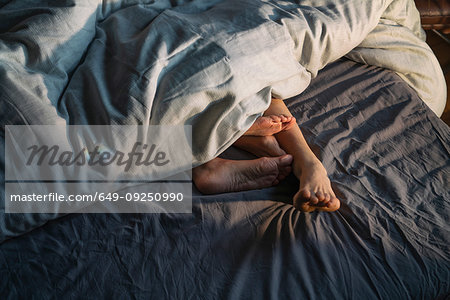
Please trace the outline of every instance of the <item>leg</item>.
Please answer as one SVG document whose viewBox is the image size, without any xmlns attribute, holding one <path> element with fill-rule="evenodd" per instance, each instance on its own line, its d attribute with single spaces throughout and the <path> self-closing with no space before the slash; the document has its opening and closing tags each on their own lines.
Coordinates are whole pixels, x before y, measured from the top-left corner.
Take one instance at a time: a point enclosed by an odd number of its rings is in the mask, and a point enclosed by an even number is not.
<svg viewBox="0 0 450 300">
<path fill-rule="evenodd" d="M 193 181 L 199 191 L 205 194 L 215 194 L 219 193 L 240 191 L 263 188 L 278 184 L 278 182 L 285 178 L 291 171 L 292 155 L 284 155 L 277 157 L 265 157 L 253 160 L 244 160 L 238 161 L 216 158 L 204 164 L 193 169 Z"/>
<path fill-rule="evenodd" d="M 281 148 L 287 153 L 293 155 L 293 172 L 300 181 L 300 189 L 294 197 L 294 205 L 303 211 L 313 211 L 316 209 L 323 211 L 334 211 L 340 208 L 340 202 L 336 197 L 331 187 L 331 184 L 326 171 L 322 164 L 316 157 L 307 144 L 299 127 L 296 124 L 290 128 L 279 132 L 275 136 Z M 282 114 L 287 116 L 291 115 L 288 109 L 282 100 L 278 99 L 273 99 L 270 106 L 264 114 L 273 115 L 278 115 Z"/>
</svg>

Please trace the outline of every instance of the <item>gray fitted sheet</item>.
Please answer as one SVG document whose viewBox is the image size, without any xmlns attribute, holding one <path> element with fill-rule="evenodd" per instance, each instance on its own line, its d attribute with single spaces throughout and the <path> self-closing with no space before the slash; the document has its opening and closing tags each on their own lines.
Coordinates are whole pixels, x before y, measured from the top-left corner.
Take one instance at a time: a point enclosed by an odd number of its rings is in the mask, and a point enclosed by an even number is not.
<svg viewBox="0 0 450 300">
<path fill-rule="evenodd" d="M 298 187 L 298 181 L 291 176 L 276 187 L 245 192 L 203 196 L 194 190 L 193 214 L 73 214 L 56 219 L 21 236 L 9 239 L 0 244 L 0 293 L 2 300 L 22 297 L 49 298 L 180 299 L 246 298 L 261 299 L 423 299 L 444 298 L 450 292 L 449 227 L 450 129 L 431 112 L 410 87 L 392 72 L 340 59 L 325 68 L 302 95 L 287 100 L 314 152 L 320 157 L 329 173 L 333 186 L 342 202 L 341 209 L 334 213 L 302 213 L 291 206 L 291 199 Z M 249 155 L 231 148 L 224 156 L 241 159 Z"/>
</svg>

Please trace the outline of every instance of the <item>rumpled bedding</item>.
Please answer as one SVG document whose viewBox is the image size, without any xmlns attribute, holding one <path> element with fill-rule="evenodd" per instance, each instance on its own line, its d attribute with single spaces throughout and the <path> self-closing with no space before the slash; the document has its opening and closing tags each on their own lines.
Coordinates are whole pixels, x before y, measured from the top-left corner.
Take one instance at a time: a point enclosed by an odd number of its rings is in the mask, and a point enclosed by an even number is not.
<svg viewBox="0 0 450 300">
<path fill-rule="evenodd" d="M 417 11 L 412 0 L 370 1 L 343 0 L 299 1 L 257 1 L 253 0 L 177 1 L 110 0 L 98 1 L 71 0 L 63 1 L 32 1 L 14 0 L 0 5 L 0 114 L 2 122 L 0 133 L 0 168 L 4 171 L 4 125 L 76 124 L 81 125 L 192 125 L 193 167 L 219 155 L 247 130 L 254 121 L 268 106 L 272 96 L 285 99 L 302 93 L 323 66 L 345 55 L 352 60 L 393 70 L 414 89 L 425 103 L 438 115 L 442 113 L 446 99 L 445 82 L 438 62 L 425 42 Z M 0 219 L 0 239 L 26 232 L 56 215 L 51 214 L 46 217 L 40 216 L 31 221 L 15 222 L 17 216 Z M 5 197 L 2 176 L 1 197 Z"/>
<path fill-rule="evenodd" d="M 445 83 L 438 62 L 425 42 L 413 1 L 171 1 L 15 1 L 0 4 L 0 112 L 2 123 L 0 134 L 1 199 L 0 205 L 0 294 L 6 298 L 29 297 L 42 298 L 55 297 L 164 298 L 330 298 L 435 298 L 449 295 L 449 270 L 449 128 L 435 116 L 442 114 L 446 97 Z M 35 124 L 185 124 L 193 126 L 194 166 L 224 153 L 267 107 L 272 96 L 285 99 L 298 95 L 287 102 L 301 125 L 312 148 L 325 164 L 342 204 L 340 211 L 333 214 L 302 214 L 289 203 L 299 184 L 293 177 L 274 188 L 215 196 L 195 196 L 193 214 L 130 215 L 102 214 L 75 214 L 64 216 L 40 214 L 4 214 L 4 125 Z M 354 61 L 335 61 L 344 56 Z M 366 65 L 382 67 L 395 73 Z"/>
<path fill-rule="evenodd" d="M 412 0 L 370 1 L 345 0 L 295 1 L 259 1 L 251 0 L 203 1 L 53 1 L 29 1 L 15 0 L 3 5 L 0 11 L 0 62 L 2 118 L 9 125 L 13 119 L 26 124 L 178 124 L 193 125 L 193 138 L 194 166 L 212 159 L 229 147 L 253 122 L 267 108 L 272 96 L 285 99 L 301 93 L 321 68 L 344 55 L 356 61 L 391 69 L 396 72 L 410 85 L 438 116 L 443 112 L 446 96 L 445 82 L 438 62 L 425 42 L 417 11 Z"/>
<path fill-rule="evenodd" d="M 308 142 L 324 164 L 342 204 L 340 210 L 334 213 L 303 213 L 293 208 L 291 200 L 298 188 L 299 182 L 292 175 L 275 187 L 244 192 L 205 196 L 194 190 L 193 214 L 71 214 L 55 220 L 18 237 L 9 239 L 0 244 L 0 294 L 2 299 L 34 298 L 133 299 L 446 299 L 450 292 L 450 235 L 448 223 L 450 212 L 449 184 L 450 180 L 450 128 L 439 119 L 401 78 L 389 71 L 340 59 L 323 69 L 301 95 L 286 101 L 302 128 Z M 230 147 L 222 156 L 235 159 L 251 159 L 249 155 Z M 146 184 L 131 191 L 146 192 Z"/>
</svg>

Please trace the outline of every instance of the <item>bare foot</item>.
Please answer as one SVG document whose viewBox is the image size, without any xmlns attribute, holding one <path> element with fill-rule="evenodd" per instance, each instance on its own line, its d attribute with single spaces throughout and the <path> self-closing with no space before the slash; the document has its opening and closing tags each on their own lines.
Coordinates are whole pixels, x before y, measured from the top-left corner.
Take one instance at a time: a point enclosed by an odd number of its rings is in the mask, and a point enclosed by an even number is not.
<svg viewBox="0 0 450 300">
<path fill-rule="evenodd" d="M 277 157 L 265 157 L 253 160 L 243 160 L 239 161 L 216 158 L 200 166 L 193 169 L 193 180 L 198 190 L 204 194 L 214 194 L 263 188 L 278 184 L 280 180 L 284 179 L 291 171 L 292 155 L 284 155 Z"/>
<path fill-rule="evenodd" d="M 332 189 L 331 184 L 326 171 L 320 161 L 315 162 L 308 167 L 303 167 L 300 179 L 300 186 L 299 190 L 294 197 L 294 206 L 305 212 L 310 212 L 316 210 L 330 212 L 338 210 L 340 206 L 340 201 L 335 195 Z"/>
<path fill-rule="evenodd" d="M 279 115 L 267 115 L 269 116 L 264 116 L 257 118 L 253 124 L 247 131 L 244 135 L 249 136 L 268 136 L 273 135 L 281 131 L 286 130 L 290 128 L 295 125 L 295 118 L 291 116 Z"/>
<path fill-rule="evenodd" d="M 233 145 L 237 147 L 253 154 L 259 157 L 274 157 L 284 155 L 287 153 L 282 149 L 281 149 L 275 137 L 273 136 L 246 136 L 244 135 L 237 140 Z"/>
</svg>

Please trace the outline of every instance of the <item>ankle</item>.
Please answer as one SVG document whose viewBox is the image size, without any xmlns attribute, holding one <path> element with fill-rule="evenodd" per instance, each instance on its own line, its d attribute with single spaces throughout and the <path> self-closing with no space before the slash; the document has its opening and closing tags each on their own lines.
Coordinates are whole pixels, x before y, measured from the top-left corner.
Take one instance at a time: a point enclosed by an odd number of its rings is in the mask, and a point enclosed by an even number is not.
<svg viewBox="0 0 450 300">
<path fill-rule="evenodd" d="M 301 159 L 294 160 L 293 166 L 293 170 L 294 176 L 295 174 L 298 179 L 301 175 L 303 170 L 307 171 L 311 170 L 315 170 L 319 168 L 324 169 L 322 164 L 318 158 L 317 160 L 316 156 L 305 159 Z"/>
</svg>

